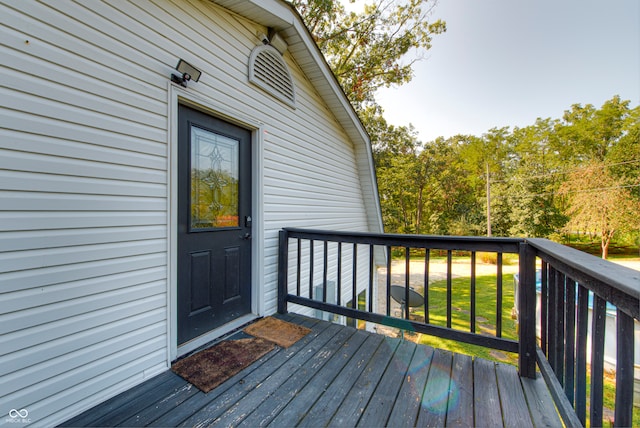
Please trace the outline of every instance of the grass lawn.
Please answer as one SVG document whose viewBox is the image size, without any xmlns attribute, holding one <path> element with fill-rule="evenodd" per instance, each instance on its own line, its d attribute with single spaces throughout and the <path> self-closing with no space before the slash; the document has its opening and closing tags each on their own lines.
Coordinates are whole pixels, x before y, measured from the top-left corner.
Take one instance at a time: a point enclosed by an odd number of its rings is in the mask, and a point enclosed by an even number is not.
<svg viewBox="0 0 640 428">
<path fill-rule="evenodd" d="M 495 275 L 476 277 L 476 332 L 485 332 L 495 337 L 497 283 Z M 421 343 L 455 352 L 517 365 L 517 354 L 503 352 L 482 347 L 420 334 L 416 341 Z M 452 283 L 452 328 L 470 332 L 470 278 L 453 278 Z M 446 295 L 447 291 L 446 280 L 440 280 L 429 285 L 429 315 L 431 324 L 446 327 L 447 310 L 446 305 Z M 511 310 L 514 304 L 513 283 L 513 274 L 503 274 L 502 336 L 502 337 L 517 340 L 516 326 L 515 322 L 511 317 Z M 424 315 L 424 308 L 418 308 L 412 311 L 420 320 Z M 416 291 L 423 293 L 422 287 L 418 287 Z"/>
</svg>

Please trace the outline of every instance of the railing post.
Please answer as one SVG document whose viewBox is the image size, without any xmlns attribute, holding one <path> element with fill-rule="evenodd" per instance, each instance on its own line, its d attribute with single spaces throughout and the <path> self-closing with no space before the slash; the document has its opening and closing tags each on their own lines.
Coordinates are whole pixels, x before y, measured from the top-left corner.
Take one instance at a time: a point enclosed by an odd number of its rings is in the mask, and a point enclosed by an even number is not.
<svg viewBox="0 0 640 428">
<path fill-rule="evenodd" d="M 519 322 L 519 373 L 521 377 L 536 378 L 536 317 L 535 310 L 536 306 L 535 267 L 535 250 L 525 242 L 519 244 L 519 275 L 518 294 L 519 298 L 518 302 Z"/>
<path fill-rule="evenodd" d="M 278 295 L 277 299 L 278 305 L 278 313 L 283 314 L 287 313 L 288 275 L 288 232 L 282 229 L 279 233 L 278 267 Z"/>
<path fill-rule="evenodd" d="M 604 354 L 605 348 L 604 343 L 604 339 L 606 324 L 606 301 L 596 294 L 593 298 L 592 327 L 591 328 L 592 335 L 591 346 L 591 360 L 590 411 L 590 426 L 599 427 L 603 426 L 604 386 Z"/>
<path fill-rule="evenodd" d="M 617 311 L 617 335 L 616 366 L 616 381 L 615 410 L 614 427 L 621 427 L 632 426 L 633 408 L 634 363 L 634 319 L 619 309 Z"/>
</svg>

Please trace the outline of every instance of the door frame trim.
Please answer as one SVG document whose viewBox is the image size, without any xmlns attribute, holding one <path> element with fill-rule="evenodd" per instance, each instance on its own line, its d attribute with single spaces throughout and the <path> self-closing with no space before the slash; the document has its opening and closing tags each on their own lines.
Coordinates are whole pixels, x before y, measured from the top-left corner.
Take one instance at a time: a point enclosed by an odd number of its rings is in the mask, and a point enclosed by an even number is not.
<svg viewBox="0 0 640 428">
<path fill-rule="evenodd" d="M 167 324 L 167 367 L 177 358 L 239 327 L 238 322 L 245 323 L 256 317 L 264 315 L 264 259 L 263 160 L 263 146 L 264 124 L 256 119 L 238 111 L 234 111 L 216 100 L 195 94 L 168 82 L 168 116 L 167 167 Z M 177 205 L 178 177 L 177 171 L 178 145 L 178 104 L 180 104 L 200 110 L 210 115 L 251 131 L 252 153 L 252 193 L 251 197 L 252 205 L 251 276 L 251 313 L 184 344 L 178 348 L 177 341 L 177 216 L 178 209 Z"/>
</svg>

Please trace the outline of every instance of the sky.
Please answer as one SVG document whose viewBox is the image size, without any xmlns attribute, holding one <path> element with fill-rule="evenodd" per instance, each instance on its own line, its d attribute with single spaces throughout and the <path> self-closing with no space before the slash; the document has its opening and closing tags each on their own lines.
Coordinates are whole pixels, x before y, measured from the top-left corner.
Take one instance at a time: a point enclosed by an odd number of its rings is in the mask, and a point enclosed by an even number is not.
<svg viewBox="0 0 640 428">
<path fill-rule="evenodd" d="M 465 134 L 480 136 L 493 127 L 523 127 L 534 124 L 537 118 L 558 118 L 574 104 L 592 104 L 597 108 L 615 95 L 631 102 L 631 108 L 640 104 L 640 0 L 439 0 L 431 18 L 446 20 L 447 32 L 433 37 L 432 47 L 414 67 L 414 77 L 408 85 L 380 89 L 376 97 L 388 122 L 398 126 L 412 124 L 418 132 L 418 139 L 424 142 L 437 138 Z"/>
</svg>

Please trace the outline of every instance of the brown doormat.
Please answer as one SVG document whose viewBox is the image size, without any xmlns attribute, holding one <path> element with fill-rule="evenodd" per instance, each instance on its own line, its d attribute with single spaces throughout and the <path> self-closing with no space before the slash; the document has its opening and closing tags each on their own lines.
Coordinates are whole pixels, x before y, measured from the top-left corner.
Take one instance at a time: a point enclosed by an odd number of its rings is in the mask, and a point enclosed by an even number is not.
<svg viewBox="0 0 640 428">
<path fill-rule="evenodd" d="M 275 343 L 283 348 L 287 348 L 312 331 L 308 328 L 271 317 L 266 317 L 248 326 L 243 330 L 248 334 L 265 339 Z"/>
<path fill-rule="evenodd" d="M 273 343 L 259 338 L 246 338 L 235 340 L 227 340 L 179 361 L 171 367 L 174 372 L 204 392 L 208 392 L 262 357 L 274 348 Z"/>
</svg>

